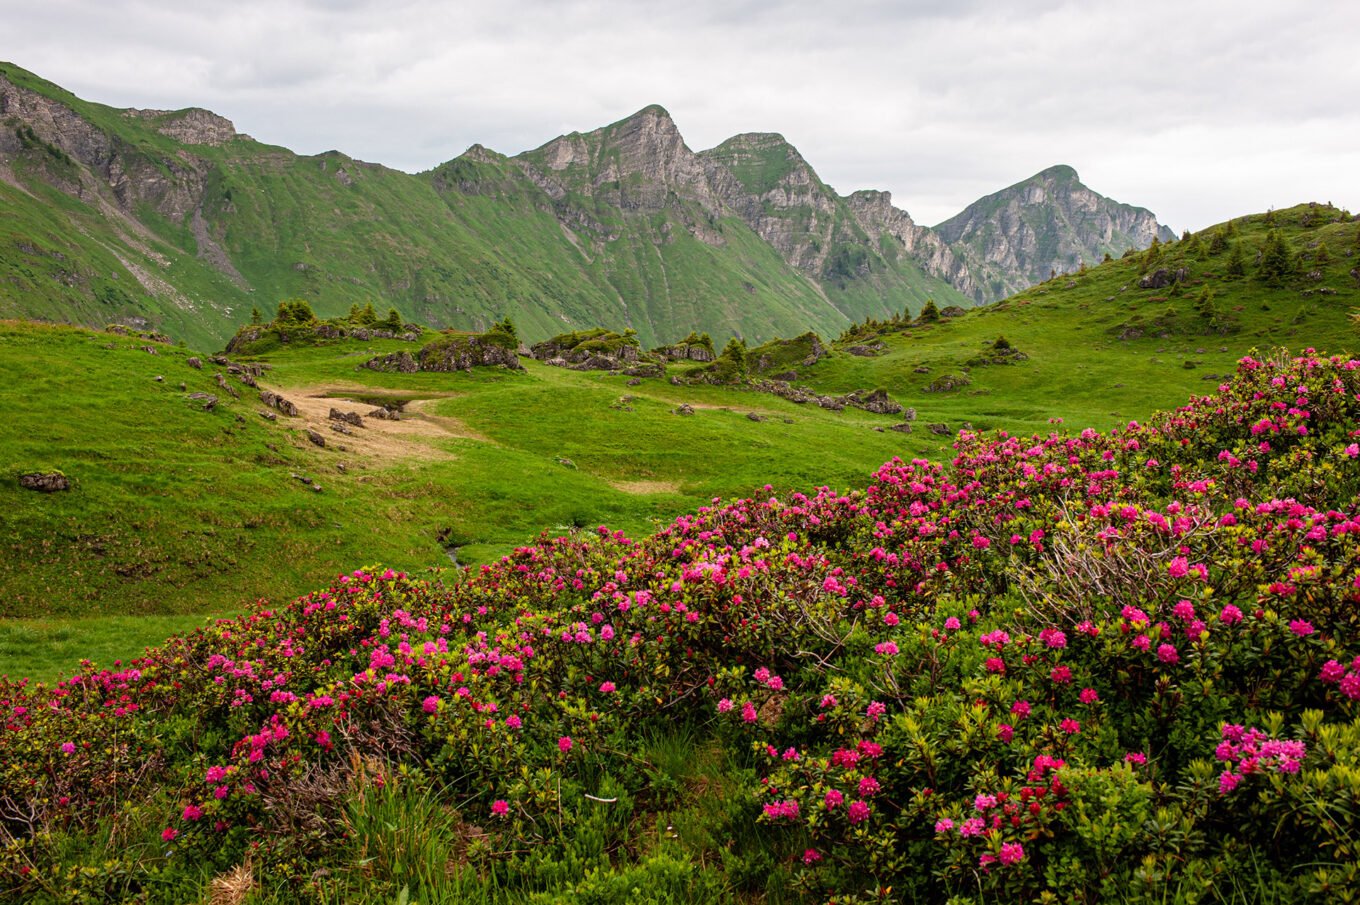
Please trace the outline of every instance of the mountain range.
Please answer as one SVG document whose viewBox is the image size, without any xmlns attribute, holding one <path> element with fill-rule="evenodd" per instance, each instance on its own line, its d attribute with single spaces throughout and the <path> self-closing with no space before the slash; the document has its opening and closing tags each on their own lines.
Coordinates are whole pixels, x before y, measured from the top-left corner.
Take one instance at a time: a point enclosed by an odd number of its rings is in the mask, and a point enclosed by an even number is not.
<svg viewBox="0 0 1360 905">
<path fill-rule="evenodd" d="M 758 341 L 811 329 L 833 335 L 852 322 L 919 309 L 929 297 L 942 306 L 986 304 L 1058 273 L 1173 236 L 1149 211 L 1113 201 L 1085 187 L 1068 166 L 1056 166 L 980 200 L 933 229 L 916 223 L 884 191 L 863 190 L 842 195 L 823 182 L 797 149 L 776 133 L 746 133 L 695 153 L 665 109 L 654 105 L 593 132 L 563 135 L 512 158 L 478 145 L 425 173 L 409 174 L 333 152 L 307 156 L 258 142 L 209 110 L 121 110 L 85 101 L 15 65 L 0 65 L 0 316 L 153 328 L 201 345 L 219 344 L 258 309 L 267 315 L 281 298 L 304 297 L 324 316 L 368 301 L 433 326 L 479 329 L 509 314 L 528 340 L 595 324 L 633 328 L 648 345 L 678 338 L 696 329 Z"/>
</svg>

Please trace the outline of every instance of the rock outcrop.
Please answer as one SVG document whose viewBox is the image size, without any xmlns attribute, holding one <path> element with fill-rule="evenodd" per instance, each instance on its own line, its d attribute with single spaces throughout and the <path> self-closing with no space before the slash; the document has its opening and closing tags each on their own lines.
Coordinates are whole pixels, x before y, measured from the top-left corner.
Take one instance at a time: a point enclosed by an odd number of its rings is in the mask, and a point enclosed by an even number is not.
<svg viewBox="0 0 1360 905">
<path fill-rule="evenodd" d="M 414 355 L 404 350 L 371 359 L 364 366 L 372 370 L 407 373 L 418 371 L 439 372 L 469 371 L 478 367 L 499 367 L 511 370 L 523 369 L 513 348 L 478 335 L 449 333 L 423 347 Z"/>
</svg>

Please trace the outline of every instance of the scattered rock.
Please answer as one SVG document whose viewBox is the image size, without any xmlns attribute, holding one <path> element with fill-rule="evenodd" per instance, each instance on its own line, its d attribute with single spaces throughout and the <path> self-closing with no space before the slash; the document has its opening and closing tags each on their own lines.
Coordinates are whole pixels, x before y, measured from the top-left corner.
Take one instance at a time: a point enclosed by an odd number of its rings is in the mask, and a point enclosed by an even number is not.
<svg viewBox="0 0 1360 905">
<path fill-rule="evenodd" d="M 142 351 L 152 355 L 157 355 L 158 351 L 154 347 L 150 346 L 142 346 Z"/>
<path fill-rule="evenodd" d="M 837 400 L 842 403 L 876 414 L 897 414 L 903 412 L 903 406 L 892 399 L 884 389 L 876 389 L 871 392 L 860 390 L 855 391 Z"/>
<path fill-rule="evenodd" d="M 361 416 L 355 412 L 345 412 L 332 407 L 329 412 L 328 418 L 333 421 L 342 422 L 353 426 L 362 428 L 364 424 Z"/>
<path fill-rule="evenodd" d="M 202 361 L 197 357 L 189 357 L 186 361 L 187 365 L 195 369 L 201 370 L 203 367 Z"/>
<path fill-rule="evenodd" d="M 188 399 L 202 402 L 202 407 L 204 411 L 212 411 L 218 403 L 218 397 L 211 394 L 199 392 L 189 394 Z"/>
<path fill-rule="evenodd" d="M 940 309 L 940 316 L 943 318 L 955 318 L 964 316 L 967 311 L 963 308 L 958 306 L 950 305 Z"/>
<path fill-rule="evenodd" d="M 917 413 L 914 407 L 905 408 L 902 413 L 903 420 L 906 422 L 913 422 L 917 417 Z"/>
<path fill-rule="evenodd" d="M 859 344 L 848 347 L 846 351 L 850 354 L 861 357 L 875 357 L 883 354 L 887 349 L 886 344 L 880 341 L 867 344 Z"/>
<path fill-rule="evenodd" d="M 257 413 L 265 419 L 269 421 L 277 421 L 277 414 L 271 411 L 262 410 Z"/>
<path fill-rule="evenodd" d="M 164 377 L 161 375 L 156 375 L 154 379 L 156 383 L 157 382 L 160 383 L 160 382 L 164 382 Z"/>
<path fill-rule="evenodd" d="M 931 372 L 931 368 L 924 365 L 920 365 L 913 369 L 914 373 L 919 374 L 927 374 Z"/>
<path fill-rule="evenodd" d="M 641 378 L 635 377 L 629 380 L 628 380 L 626 385 L 631 386 L 639 386 L 642 382 Z"/>
<path fill-rule="evenodd" d="M 685 416 L 690 416 L 696 414 L 694 409 L 689 403 L 682 403 L 679 407 L 673 410 L 674 414 Z"/>
<path fill-rule="evenodd" d="M 1146 275 L 1139 280 L 1139 287 L 1145 289 L 1157 289 L 1164 288 L 1176 283 L 1185 281 L 1190 276 L 1187 268 L 1182 267 L 1172 271 L 1164 268 L 1160 268 L 1151 273 Z"/>
<path fill-rule="evenodd" d="M 880 426 L 873 426 L 872 428 L 875 432 L 879 432 L 881 433 L 886 432 L 884 428 Z"/>
<path fill-rule="evenodd" d="M 330 429 L 335 432 L 345 435 L 352 435 L 353 431 L 343 423 L 337 422 L 330 423 Z"/>
<path fill-rule="evenodd" d="M 367 413 L 367 417 L 380 420 L 400 421 L 400 416 L 397 410 L 383 406 L 374 409 Z"/>
<path fill-rule="evenodd" d="M 763 422 L 768 419 L 756 412 L 751 412 L 746 415 L 748 420 L 755 422 Z"/>
<path fill-rule="evenodd" d="M 971 384 L 971 380 L 967 376 L 961 375 L 947 374 L 939 377 L 924 388 L 926 392 L 934 393 L 955 391 Z"/>
<path fill-rule="evenodd" d="M 22 488 L 44 493 L 68 491 L 71 485 L 69 479 L 62 473 L 58 471 L 52 472 L 38 472 L 22 474 L 19 478 L 19 483 Z"/>
<path fill-rule="evenodd" d="M 239 398 L 239 393 L 227 383 L 223 375 L 219 372 L 214 375 L 215 381 L 219 388 L 224 390 L 234 398 Z"/>
<path fill-rule="evenodd" d="M 299 414 L 297 406 L 278 394 L 268 390 L 260 390 L 260 396 L 261 402 L 267 406 L 275 409 L 287 416 L 291 417 L 295 417 Z"/>
<path fill-rule="evenodd" d="M 306 432 L 307 438 L 315 445 L 322 448 L 326 448 L 326 440 L 320 433 L 312 429 L 308 429 Z"/>
<path fill-rule="evenodd" d="M 179 385 L 179 390 L 183 392 L 187 391 L 187 383 L 181 382 Z"/>
<path fill-rule="evenodd" d="M 908 434 L 913 431 L 913 425 L 908 422 L 905 422 L 893 425 L 889 428 L 894 431 Z"/>
<path fill-rule="evenodd" d="M 937 435 L 949 435 L 951 431 L 946 423 L 928 423 L 927 428 L 930 433 Z"/>
</svg>

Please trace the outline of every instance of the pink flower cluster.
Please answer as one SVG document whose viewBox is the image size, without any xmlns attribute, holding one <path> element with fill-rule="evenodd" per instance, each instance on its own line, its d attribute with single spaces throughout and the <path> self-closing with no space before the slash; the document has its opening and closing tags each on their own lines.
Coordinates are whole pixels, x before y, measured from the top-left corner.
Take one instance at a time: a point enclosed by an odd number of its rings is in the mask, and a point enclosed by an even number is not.
<svg viewBox="0 0 1360 905">
<path fill-rule="evenodd" d="M 1219 793 L 1225 795 L 1236 789 L 1245 776 L 1255 773 L 1297 774 L 1306 755 L 1306 745 L 1303 741 L 1275 739 L 1258 729 L 1231 724 L 1224 726 L 1221 732 L 1221 740 L 1215 751 L 1215 757 L 1227 765 L 1219 779 Z"/>
</svg>

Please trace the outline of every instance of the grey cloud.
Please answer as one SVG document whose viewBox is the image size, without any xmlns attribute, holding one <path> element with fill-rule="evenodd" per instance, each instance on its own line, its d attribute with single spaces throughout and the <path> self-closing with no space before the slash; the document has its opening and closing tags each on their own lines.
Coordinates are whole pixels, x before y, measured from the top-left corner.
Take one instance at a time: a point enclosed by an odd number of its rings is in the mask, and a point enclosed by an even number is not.
<svg viewBox="0 0 1360 905">
<path fill-rule="evenodd" d="M 437 0 L 248 0 L 212 5 L 146 0 L 113 4 L 76 0 L 31 4 L 0 0 L 19 63 L 93 100 L 121 106 L 210 106 L 261 139 L 309 153 L 331 148 L 407 170 L 427 169 L 477 142 L 510 154 L 536 146 L 564 131 L 593 129 L 653 102 L 668 107 L 693 148 L 709 147 L 740 131 L 781 131 L 836 189 L 884 188 L 921 223 L 939 222 L 973 200 L 1057 162 L 1070 163 L 1098 191 L 1150 208 L 1175 226 L 1200 226 L 1249 211 L 1316 198 L 1358 207 L 1360 65 L 1353 50 L 1360 35 L 1360 6 L 1237 2 L 1064 3 L 1057 0 L 859 0 L 855 2 L 711 0 L 444 2 Z"/>
</svg>

